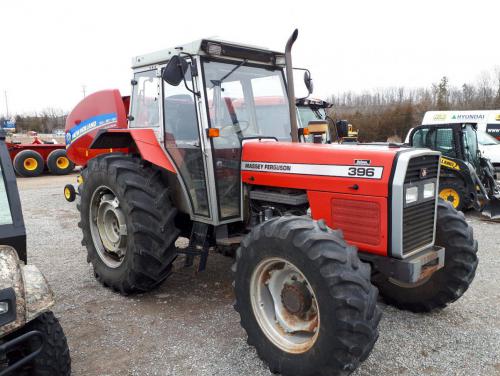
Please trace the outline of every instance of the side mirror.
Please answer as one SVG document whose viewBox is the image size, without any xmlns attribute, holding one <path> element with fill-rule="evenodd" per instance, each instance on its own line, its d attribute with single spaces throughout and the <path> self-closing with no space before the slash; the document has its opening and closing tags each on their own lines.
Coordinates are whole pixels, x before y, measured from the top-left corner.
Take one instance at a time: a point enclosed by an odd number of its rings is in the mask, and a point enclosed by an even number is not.
<svg viewBox="0 0 500 376">
<path fill-rule="evenodd" d="M 163 71 L 162 75 L 162 79 L 172 86 L 177 86 L 184 80 L 184 75 L 188 68 L 188 64 L 186 60 L 182 57 L 176 55 L 172 57 Z"/>
<path fill-rule="evenodd" d="M 304 83 L 310 95 L 311 94 L 313 93 L 313 83 L 310 72 L 307 70 L 305 70 L 304 75 Z"/>
</svg>

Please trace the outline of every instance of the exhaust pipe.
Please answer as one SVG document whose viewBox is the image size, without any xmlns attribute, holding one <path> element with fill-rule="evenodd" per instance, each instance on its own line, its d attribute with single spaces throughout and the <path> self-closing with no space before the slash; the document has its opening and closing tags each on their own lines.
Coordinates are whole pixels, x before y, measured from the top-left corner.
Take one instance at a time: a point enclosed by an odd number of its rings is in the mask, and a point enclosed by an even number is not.
<svg viewBox="0 0 500 376">
<path fill-rule="evenodd" d="M 286 44 L 285 51 L 286 69 L 286 73 L 288 93 L 289 107 L 291 127 L 291 132 L 292 142 L 299 142 L 298 136 L 297 115 L 295 100 L 292 63 L 291 51 L 292 47 L 298 36 L 298 29 L 295 29 Z"/>
</svg>

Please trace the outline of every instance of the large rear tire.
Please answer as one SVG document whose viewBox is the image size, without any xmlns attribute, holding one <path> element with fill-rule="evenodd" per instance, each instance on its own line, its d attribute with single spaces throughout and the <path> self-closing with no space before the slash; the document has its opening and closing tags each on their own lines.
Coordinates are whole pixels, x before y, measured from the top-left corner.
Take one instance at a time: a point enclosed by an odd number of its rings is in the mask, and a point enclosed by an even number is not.
<svg viewBox="0 0 500 376">
<path fill-rule="evenodd" d="M 235 308 L 240 314 L 241 324 L 248 334 L 248 344 L 255 346 L 259 357 L 265 361 L 273 373 L 280 373 L 287 376 L 296 375 L 306 376 L 319 375 L 348 374 L 353 371 L 370 353 L 378 337 L 377 327 L 382 314 L 376 306 L 377 290 L 370 282 L 370 266 L 359 260 L 356 248 L 345 243 L 340 232 L 329 229 L 322 221 L 317 222 L 307 217 L 286 216 L 267 221 L 256 227 L 246 236 L 237 252 L 235 267 Z"/>
<path fill-rule="evenodd" d="M 455 210 L 450 203 L 439 199 L 438 204 L 436 226 L 436 244 L 445 248 L 445 263 L 444 267 L 422 282 L 411 285 L 398 282 L 379 274 L 374 277 L 373 282 L 378 286 L 380 294 L 387 303 L 402 309 L 414 312 L 427 312 L 445 307 L 460 298 L 469 287 L 474 278 L 478 262 L 477 254 L 478 244 L 473 235 L 473 230 L 466 221 L 463 213 Z"/>
<path fill-rule="evenodd" d="M 172 263 L 177 256 L 175 242 L 179 235 L 179 230 L 175 227 L 174 222 L 177 210 L 171 205 L 168 188 L 165 184 L 160 170 L 146 163 L 139 158 L 118 153 L 99 156 L 89 161 L 88 167 L 82 171 L 83 184 L 79 186 L 81 200 L 78 206 L 81 216 L 79 224 L 83 233 L 82 244 L 86 246 L 88 253 L 87 261 L 92 263 L 96 278 L 104 285 L 123 294 L 150 290 L 158 286 L 170 275 Z"/>
</svg>

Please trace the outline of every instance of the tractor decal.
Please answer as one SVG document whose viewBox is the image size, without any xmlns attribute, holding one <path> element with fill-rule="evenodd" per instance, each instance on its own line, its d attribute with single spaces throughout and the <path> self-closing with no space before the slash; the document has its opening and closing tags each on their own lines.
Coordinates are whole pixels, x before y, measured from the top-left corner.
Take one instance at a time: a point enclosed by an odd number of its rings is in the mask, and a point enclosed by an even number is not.
<svg viewBox="0 0 500 376">
<path fill-rule="evenodd" d="M 374 167 L 364 167 L 348 165 L 333 165 L 311 164 L 283 163 L 255 162 L 242 162 L 242 170 L 247 171 L 254 171 L 293 174 L 323 176 L 352 177 L 360 177 L 372 179 L 381 179 L 384 168 L 380 166 Z"/>
<path fill-rule="evenodd" d="M 66 145 L 68 146 L 74 141 L 80 137 L 94 130 L 101 128 L 107 128 L 116 124 L 117 120 L 117 113 L 116 112 L 112 113 L 94 116 L 83 121 L 67 131 L 66 136 Z"/>
<path fill-rule="evenodd" d="M 441 157 L 440 160 L 440 164 L 443 166 L 459 171 L 460 169 L 459 165 L 455 162 L 451 160 Z"/>
</svg>

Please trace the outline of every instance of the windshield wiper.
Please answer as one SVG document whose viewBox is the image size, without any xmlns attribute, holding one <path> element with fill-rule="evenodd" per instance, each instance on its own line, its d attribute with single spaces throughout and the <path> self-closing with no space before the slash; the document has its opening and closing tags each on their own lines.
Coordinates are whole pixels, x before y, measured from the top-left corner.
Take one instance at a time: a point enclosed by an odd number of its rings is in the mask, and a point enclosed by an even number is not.
<svg viewBox="0 0 500 376">
<path fill-rule="evenodd" d="M 211 80 L 212 85 L 213 84 L 212 88 L 216 86 L 221 86 L 222 82 L 235 72 L 238 69 L 243 65 L 247 63 L 248 59 L 244 59 L 240 64 L 235 67 L 229 72 L 224 76 L 218 80 Z"/>
</svg>

